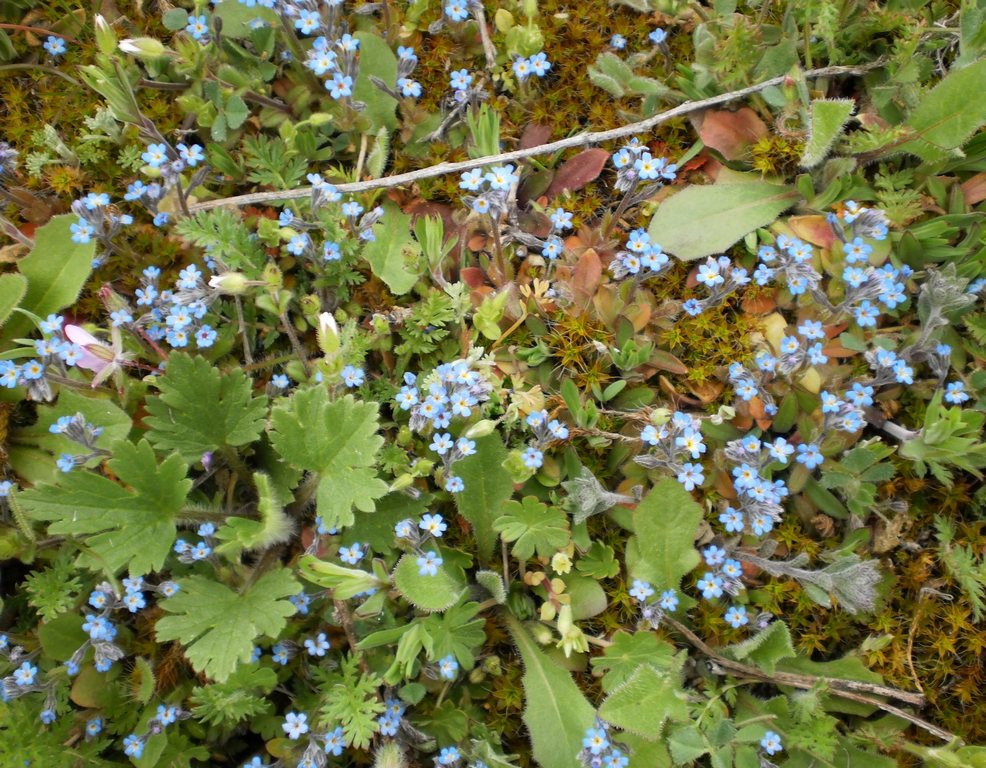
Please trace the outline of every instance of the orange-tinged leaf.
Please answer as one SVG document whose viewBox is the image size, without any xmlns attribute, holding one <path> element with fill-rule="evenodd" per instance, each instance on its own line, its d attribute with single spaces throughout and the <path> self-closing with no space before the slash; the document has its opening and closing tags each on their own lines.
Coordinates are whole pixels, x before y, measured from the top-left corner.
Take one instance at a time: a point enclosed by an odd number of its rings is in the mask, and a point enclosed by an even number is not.
<svg viewBox="0 0 986 768">
<path fill-rule="evenodd" d="M 599 285 L 602 274 L 602 266 L 598 255 L 594 249 L 587 249 L 583 253 L 574 271 L 572 283 L 573 292 L 576 305 L 583 309 L 591 301 Z"/>
<path fill-rule="evenodd" d="M 752 144 L 769 133 L 768 127 L 750 107 L 744 107 L 736 111 L 724 110 L 712 110 L 705 112 L 698 127 L 699 135 L 705 145 L 717 151 L 727 160 L 736 160 L 744 157 Z"/>
<path fill-rule="evenodd" d="M 836 240 L 834 232 L 823 215 L 806 215 L 804 216 L 793 216 L 788 218 L 787 222 L 792 232 L 799 238 L 822 248 L 830 249 Z"/>
</svg>

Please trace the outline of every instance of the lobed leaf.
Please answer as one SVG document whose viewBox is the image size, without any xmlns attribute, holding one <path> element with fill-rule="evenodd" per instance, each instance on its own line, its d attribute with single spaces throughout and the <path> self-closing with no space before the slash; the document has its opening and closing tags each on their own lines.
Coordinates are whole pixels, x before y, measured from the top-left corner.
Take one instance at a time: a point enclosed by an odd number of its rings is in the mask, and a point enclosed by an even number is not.
<svg viewBox="0 0 986 768">
<path fill-rule="evenodd" d="M 180 513 L 192 483 L 186 478 L 187 466 L 178 454 L 171 454 L 159 466 L 149 442 L 142 440 L 135 445 L 127 441 L 116 441 L 108 467 L 124 486 L 91 471 L 73 471 L 62 477 L 57 485 L 42 485 L 19 494 L 19 500 L 29 518 L 50 522 L 48 533 L 84 537 L 86 547 L 92 551 L 82 556 L 82 560 L 89 568 L 100 569 L 105 568 L 115 573 L 128 565 L 132 574 L 144 574 L 161 569 L 176 537 L 175 519 Z"/>
<path fill-rule="evenodd" d="M 244 446 L 257 440 L 262 433 L 267 407 L 267 397 L 253 397 L 250 379 L 239 369 L 223 373 L 201 356 L 194 357 L 182 352 L 173 352 L 169 357 L 166 372 L 157 382 L 160 394 L 147 398 L 145 423 L 150 427 L 146 437 L 160 450 L 177 450 L 188 463 L 201 460 L 204 453 L 223 448 Z"/>
<path fill-rule="evenodd" d="M 179 581 L 180 592 L 159 604 L 169 614 L 156 623 L 157 642 L 180 641 L 186 648 L 185 653 L 195 670 L 221 683 L 230 678 L 239 663 L 250 662 L 256 640 L 264 634 L 275 639 L 286 624 L 287 618 L 296 612 L 296 607 L 286 598 L 301 591 L 301 586 L 287 569 L 279 568 L 262 575 L 247 591 L 238 592 L 210 577 L 195 575 Z"/>
</svg>

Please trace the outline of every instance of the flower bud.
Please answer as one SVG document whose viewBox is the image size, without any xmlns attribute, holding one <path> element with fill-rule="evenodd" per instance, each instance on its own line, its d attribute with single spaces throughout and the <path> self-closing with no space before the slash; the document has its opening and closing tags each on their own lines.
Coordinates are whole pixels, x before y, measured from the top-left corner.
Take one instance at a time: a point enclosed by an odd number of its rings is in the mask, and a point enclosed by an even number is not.
<svg viewBox="0 0 986 768">
<path fill-rule="evenodd" d="M 214 289 L 222 293 L 233 295 L 243 295 L 251 282 L 242 273 L 234 272 L 227 272 L 222 274 L 213 276 L 209 279 L 209 286 Z"/>
<path fill-rule="evenodd" d="M 98 14 L 95 17 L 95 33 L 97 45 L 101 53 L 106 56 L 111 56 L 116 50 L 118 41 L 115 33 L 102 15 Z"/>
<path fill-rule="evenodd" d="M 338 326 L 332 314 L 328 312 L 324 312 L 319 315 L 317 334 L 318 343 L 320 348 L 327 359 L 333 358 L 338 352 L 340 347 L 339 332 Z"/>
<path fill-rule="evenodd" d="M 142 59 L 154 59 L 159 58 L 165 54 L 167 49 L 160 41 L 154 38 L 144 37 L 139 38 L 130 38 L 120 41 L 119 48 L 122 52 L 136 56 Z"/>
<path fill-rule="evenodd" d="M 478 422 L 465 431 L 465 436 L 469 439 L 476 439 L 487 436 L 493 432 L 496 427 L 496 421 L 486 419 Z"/>
</svg>

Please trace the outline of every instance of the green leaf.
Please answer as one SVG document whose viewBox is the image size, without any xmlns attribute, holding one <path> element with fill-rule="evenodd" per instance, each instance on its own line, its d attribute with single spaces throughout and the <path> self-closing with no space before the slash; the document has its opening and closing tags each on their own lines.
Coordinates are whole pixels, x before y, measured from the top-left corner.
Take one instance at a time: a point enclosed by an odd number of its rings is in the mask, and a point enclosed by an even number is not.
<svg viewBox="0 0 986 768">
<path fill-rule="evenodd" d="M 176 31 L 184 29 L 187 25 L 189 16 L 187 11 L 181 8 L 172 8 L 162 15 L 162 23 L 164 27 L 170 31 Z"/>
<path fill-rule="evenodd" d="M 635 534 L 627 544 L 627 565 L 631 576 L 650 582 L 658 594 L 669 589 L 678 589 L 683 576 L 700 564 L 701 558 L 693 543 L 703 516 L 702 509 L 674 479 L 666 478 L 658 482 L 633 511 L 633 523 Z"/>
<path fill-rule="evenodd" d="M 683 261 L 690 261 L 723 252 L 750 232 L 770 224 L 784 211 L 793 205 L 800 195 L 793 189 L 760 181 L 746 183 L 727 183 L 703 186 L 690 186 L 661 203 L 649 227 L 650 237 L 665 250 Z"/>
<path fill-rule="evenodd" d="M 85 244 L 72 243 L 70 226 L 79 219 L 73 215 L 55 216 L 45 225 L 37 229 L 35 236 L 35 244 L 30 253 L 18 262 L 20 272 L 27 280 L 27 289 L 20 303 L 21 307 L 43 318 L 74 303 L 78 297 L 91 271 L 91 264 L 96 245 L 95 240 Z M 30 320 L 21 314 L 9 319 L 4 330 L 4 338 L 10 339 L 27 335 L 33 326 Z"/>
<path fill-rule="evenodd" d="M 82 628 L 84 621 L 83 617 L 75 613 L 68 613 L 52 620 L 41 623 L 38 628 L 38 640 L 46 656 L 56 661 L 66 661 L 82 646 L 89 636 Z"/>
<path fill-rule="evenodd" d="M 505 620 L 520 653 L 525 670 L 522 680 L 525 693 L 525 707 L 523 719 L 530 735 L 533 757 L 542 768 L 575 768 L 578 764 L 577 756 L 581 750 L 584 731 L 594 723 L 595 711 L 569 674 L 541 651 L 525 628 L 513 616 L 506 615 Z"/>
<path fill-rule="evenodd" d="M 27 279 L 22 275 L 14 273 L 0 275 L 0 328 L 24 297 L 26 293 L 28 285 Z"/>
<path fill-rule="evenodd" d="M 476 454 L 460 459 L 455 465 L 455 472 L 463 481 L 465 492 L 454 495 L 458 511 L 472 526 L 479 560 L 486 561 L 492 556 L 497 539 L 497 535 L 493 528 L 493 522 L 513 493 L 513 482 L 510 474 L 502 465 L 508 454 L 500 436 L 495 433 L 476 440 Z"/>
<path fill-rule="evenodd" d="M 769 674 L 773 674 L 779 661 L 796 656 L 789 629 L 783 621 L 774 621 L 765 629 L 744 641 L 724 649 L 725 653 L 738 661 L 747 660 Z"/>
<path fill-rule="evenodd" d="M 906 125 L 920 136 L 898 148 L 917 156 L 926 161 L 934 161 L 958 154 L 960 149 L 973 134 L 986 123 L 986 99 L 969 97 L 979 92 L 986 81 L 986 58 L 966 67 L 952 71 L 932 90 L 924 97 L 908 117 Z"/>
<path fill-rule="evenodd" d="M 381 680 L 371 672 L 361 672 L 359 668 L 359 657 L 353 654 L 343 660 L 340 674 L 330 686 L 323 686 L 322 703 L 320 710 L 320 721 L 331 727 L 341 725 L 343 729 L 346 743 L 358 749 L 365 749 L 369 746 L 370 740 L 378 730 L 377 716 L 385 710 L 386 706 L 377 693 Z"/>
<path fill-rule="evenodd" d="M 217 4 L 212 12 L 214 16 L 222 21 L 222 36 L 239 39 L 249 37 L 250 31 L 250 24 L 254 19 L 259 18 L 269 26 L 277 26 L 281 23 L 278 16 L 273 10 L 259 6 L 251 7 L 236 2 L 230 3 Z"/>
<path fill-rule="evenodd" d="M 811 124 L 809 136 L 804 149 L 800 163 L 802 167 L 812 168 L 818 165 L 827 155 L 834 142 L 841 134 L 856 104 L 850 99 L 818 99 L 811 102 Z"/>
<path fill-rule="evenodd" d="M 228 99 L 225 106 L 224 113 L 228 127 L 234 129 L 241 127 L 250 115 L 249 107 L 240 95 L 234 93 Z"/>
<path fill-rule="evenodd" d="M 160 606 L 171 615 L 163 617 L 155 624 L 158 643 L 177 640 L 186 647 L 186 656 L 196 671 L 205 674 L 219 682 L 225 682 L 233 673 L 239 662 L 249 663 L 256 640 L 263 634 L 275 639 L 284 627 L 287 618 L 296 612 L 295 606 L 286 598 L 301 591 L 301 586 L 287 569 L 279 568 L 265 573 L 245 592 L 237 592 L 209 577 L 194 575 L 179 581 L 180 591 L 174 596 L 160 602 Z"/>
<path fill-rule="evenodd" d="M 594 540 L 590 548 L 576 563 L 576 570 L 594 579 L 600 580 L 614 577 L 619 571 L 619 564 L 616 560 L 614 550 L 610 545 Z"/>
<path fill-rule="evenodd" d="M 31 425 L 10 430 L 13 440 L 19 447 L 34 446 L 45 450 L 56 456 L 62 453 L 79 453 L 79 445 L 61 434 L 52 433 L 49 428 L 61 417 L 82 413 L 88 422 L 102 427 L 103 431 L 96 441 L 96 446 L 108 450 L 114 442 L 126 438 L 133 423 L 129 415 L 118 407 L 107 397 L 101 397 L 94 394 L 83 394 L 66 386 L 60 392 L 55 404 L 37 407 L 37 421 Z M 63 476 L 51 461 L 49 474 L 42 478 L 32 477 L 27 471 L 21 476 L 34 480 L 40 479 L 50 483 L 57 483 Z M 12 453 L 11 462 L 17 471 L 21 472 L 20 455 Z M 92 459 L 86 466 L 95 467 L 100 459 Z"/>
<path fill-rule="evenodd" d="M 273 708 L 268 695 L 277 685 L 277 677 L 273 668 L 256 665 L 242 665 L 224 682 L 195 687 L 190 696 L 192 711 L 196 719 L 206 724 L 231 728 L 246 720 L 268 713 Z"/>
<path fill-rule="evenodd" d="M 660 737 L 665 721 L 670 720 L 683 722 L 688 720 L 689 712 L 685 694 L 669 669 L 661 672 L 649 664 L 644 664 L 630 677 L 607 697 L 600 707 L 599 716 L 611 724 L 629 732 L 655 740 Z"/>
<path fill-rule="evenodd" d="M 495 571 L 487 570 L 481 570 L 476 572 L 475 577 L 478 584 L 485 589 L 498 604 L 505 604 L 507 597 L 507 592 L 501 575 Z"/>
<path fill-rule="evenodd" d="M 325 526 L 342 528 L 355 522 L 353 507 L 367 513 L 374 511 L 374 500 L 384 495 L 389 487 L 376 476 L 375 463 L 384 439 L 378 435 L 378 405 L 374 403 L 356 401 L 351 394 L 330 403 L 325 388 L 317 387 L 298 391 L 290 398 L 281 399 L 272 410 L 271 419 L 274 428 L 269 437 L 275 450 L 287 461 L 297 467 L 319 473 L 317 508 Z"/>
<path fill-rule="evenodd" d="M 525 560 L 531 558 L 535 552 L 541 557 L 549 557 L 568 543 L 570 536 L 564 511 L 557 507 L 549 507 L 532 496 L 526 496 L 521 502 L 513 501 L 506 503 L 503 507 L 505 513 L 494 521 L 493 528 L 500 532 L 505 542 L 515 542 L 511 552 L 518 560 Z"/>
<path fill-rule="evenodd" d="M 159 395 L 147 398 L 146 407 L 149 415 L 144 421 L 150 428 L 147 437 L 156 448 L 167 451 L 178 450 L 189 463 L 200 461 L 204 453 L 227 447 L 239 447 L 256 441 L 262 433 L 268 398 L 252 396 L 251 380 L 239 368 L 225 373 L 200 356 L 193 357 L 183 352 L 173 352 L 169 357 L 166 372 L 158 381 Z"/>
<path fill-rule="evenodd" d="M 284 513 L 283 504 L 279 498 L 269 476 L 260 472 L 252 474 L 258 498 L 257 509 L 260 515 L 260 520 L 239 517 L 226 517 L 226 523 L 216 533 L 217 538 L 225 543 L 217 547 L 217 552 L 235 557 L 243 550 L 265 549 L 288 540 L 294 531 L 293 521 Z"/>
<path fill-rule="evenodd" d="M 360 67 L 353 89 L 353 100 L 365 102 L 366 106 L 361 114 L 370 119 L 371 128 L 370 133 L 377 133 L 383 126 L 394 131 L 398 125 L 396 113 L 397 101 L 374 85 L 370 78 L 374 76 L 389 84 L 395 83 L 397 78 L 397 59 L 389 44 L 379 36 L 365 31 L 355 33 L 355 37 L 360 40 Z"/>
<path fill-rule="evenodd" d="M 393 578 L 395 586 L 410 603 L 423 610 L 440 612 L 449 608 L 457 602 L 463 591 L 463 586 L 451 576 L 445 566 L 438 567 L 436 575 L 420 575 L 415 554 L 407 554 L 402 557 L 394 571 Z"/>
<path fill-rule="evenodd" d="M 711 746 L 696 726 L 685 726 L 674 730 L 669 734 L 668 743 L 673 763 L 677 765 L 685 765 L 690 763 L 705 754 L 711 751 Z"/>
<path fill-rule="evenodd" d="M 435 659 L 440 659 L 452 654 L 465 671 L 474 668 L 476 654 L 486 640 L 485 618 L 475 618 L 479 611 L 479 603 L 467 602 L 449 609 L 441 615 L 433 614 L 424 620 L 423 627 L 434 640 L 431 656 Z"/>
<path fill-rule="evenodd" d="M 630 634 L 622 630 L 615 633 L 612 638 L 612 644 L 605 649 L 602 656 L 593 657 L 590 662 L 594 670 L 603 672 L 602 687 L 605 692 L 612 693 L 630 677 L 644 664 L 649 664 L 659 670 L 671 669 L 675 647 L 648 631 L 640 631 Z"/>
<path fill-rule="evenodd" d="M 187 466 L 176 453 L 158 465 L 150 444 L 144 439 L 136 445 L 124 440 L 115 443 L 108 467 L 126 488 L 107 478 L 90 471 L 74 471 L 65 475 L 57 485 L 44 485 L 19 493 L 19 500 L 29 517 L 50 522 L 48 533 L 55 535 L 84 536 L 86 545 L 92 552 L 81 557 L 88 567 L 98 569 L 103 565 L 114 573 L 128 565 L 132 574 L 144 574 L 161 569 L 175 539 L 176 533 L 175 517 L 180 514 L 192 482 L 186 478 Z"/>
<path fill-rule="evenodd" d="M 410 291 L 417 281 L 419 276 L 418 262 L 421 251 L 420 245 L 412 238 L 410 216 L 404 214 L 396 204 L 388 201 L 383 204 L 385 212 L 383 217 L 373 228 L 376 239 L 366 244 L 363 249 L 363 256 L 369 263 L 374 274 L 386 283 L 394 295 L 402 295 Z"/>
<path fill-rule="evenodd" d="M 577 574 L 570 574 L 565 577 L 566 594 L 570 595 L 573 620 L 578 621 L 593 617 L 605 611 L 608 605 L 607 596 L 602 586 L 594 579 Z"/>
</svg>

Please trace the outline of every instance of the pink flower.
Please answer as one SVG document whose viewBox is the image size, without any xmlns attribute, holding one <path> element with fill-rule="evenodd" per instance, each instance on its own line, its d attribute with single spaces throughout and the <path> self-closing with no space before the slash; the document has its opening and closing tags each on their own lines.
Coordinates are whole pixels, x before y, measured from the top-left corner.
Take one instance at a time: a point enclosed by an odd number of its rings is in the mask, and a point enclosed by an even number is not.
<svg viewBox="0 0 986 768">
<path fill-rule="evenodd" d="M 76 325 L 66 324 L 64 328 L 64 334 L 71 342 L 81 347 L 83 352 L 76 366 L 98 373 L 109 365 L 113 358 L 113 351 L 109 346 L 105 345 L 84 329 Z"/>
</svg>

